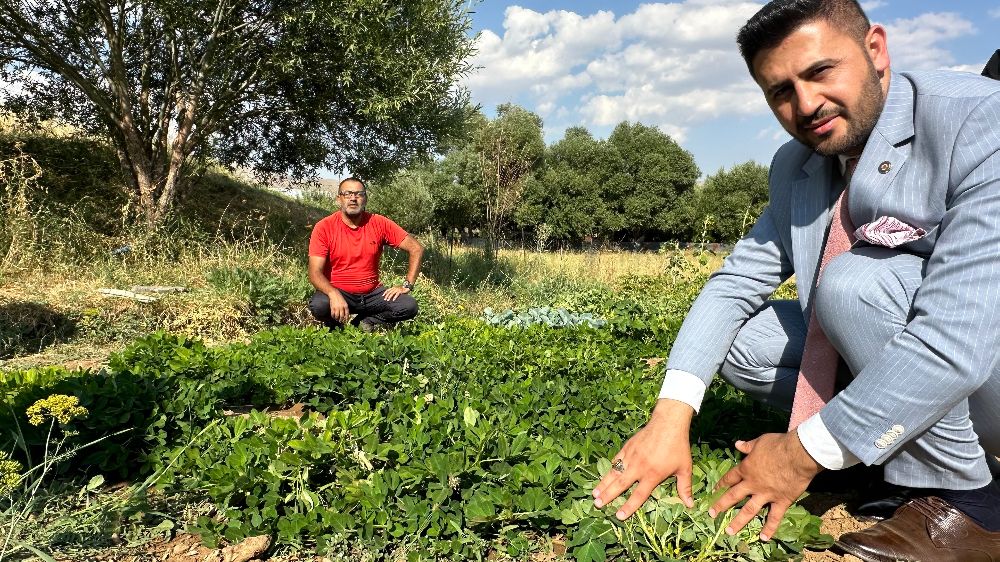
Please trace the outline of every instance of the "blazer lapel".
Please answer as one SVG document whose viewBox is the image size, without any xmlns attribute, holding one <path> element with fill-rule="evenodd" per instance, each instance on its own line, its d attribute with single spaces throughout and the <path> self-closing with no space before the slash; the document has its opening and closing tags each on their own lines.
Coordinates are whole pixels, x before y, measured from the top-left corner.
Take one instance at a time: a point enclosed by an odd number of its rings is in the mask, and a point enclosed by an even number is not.
<svg viewBox="0 0 1000 562">
<path fill-rule="evenodd" d="M 814 153 L 802 166 L 802 175 L 792 187 L 791 228 L 793 251 L 793 265 L 796 272 L 796 281 L 801 307 L 806 313 L 811 298 L 811 294 L 834 199 L 834 158 L 824 157 Z"/>
<path fill-rule="evenodd" d="M 849 206 L 850 214 L 855 225 L 871 222 L 880 215 L 879 210 L 890 191 L 894 180 L 907 161 L 911 147 L 910 141 L 914 135 L 914 95 L 911 83 L 903 75 L 892 73 L 890 81 L 890 89 L 881 115 L 866 145 L 853 177 L 850 189 Z"/>
</svg>

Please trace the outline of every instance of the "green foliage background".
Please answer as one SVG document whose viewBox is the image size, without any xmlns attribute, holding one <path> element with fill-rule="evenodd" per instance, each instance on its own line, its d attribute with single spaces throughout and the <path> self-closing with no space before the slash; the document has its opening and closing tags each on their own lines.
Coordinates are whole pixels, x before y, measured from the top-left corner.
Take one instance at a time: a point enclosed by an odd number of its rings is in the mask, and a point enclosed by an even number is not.
<svg viewBox="0 0 1000 562">
<path fill-rule="evenodd" d="M 98 473 L 135 482 L 157 474 L 157 493 L 166 505 L 208 505 L 192 514 L 151 507 L 147 496 L 124 511 L 109 512 L 88 539 L 107 546 L 126 517 L 153 528 L 187 527 L 212 545 L 264 533 L 277 538 L 279 548 L 376 559 L 529 559 L 557 539 L 579 560 L 794 559 L 805 545 L 825 546 L 816 518 L 795 509 L 773 543 L 758 542 L 759 519 L 736 538 L 723 535 L 723 522 L 706 516 L 711 486 L 734 461 L 731 441 L 783 427 L 779 416 L 731 391 L 715 386 L 693 429 L 700 502 L 692 512 L 679 508 L 668 481 L 635 519 L 619 524 L 608 510 L 594 510 L 588 495 L 611 455 L 646 420 L 663 373 L 655 360 L 666 355 L 682 319 L 706 278 L 709 255 L 664 251 L 649 275 L 616 275 L 612 281 L 563 273 L 525 274 L 531 260 L 464 251 L 452 257 L 449 245 L 430 243 L 420 293 L 422 319 L 382 336 L 277 326 L 310 324 L 300 315 L 306 294 L 303 257 L 310 224 L 328 211 L 254 189 L 217 170 L 207 168 L 165 229 L 148 233 L 121 218 L 130 201 L 115 182 L 110 147 L 100 139 L 0 136 L 0 160 L 35 158 L 44 173 L 32 182 L 27 216 L 5 207 L 0 253 L 18 257 L 0 270 L 6 281 L 39 288 L 55 302 L 0 293 L 0 357 L 25 356 L 58 342 L 130 343 L 101 367 L 86 370 L 51 367 L 0 370 L 0 428 L 0 449 L 18 451 L 26 467 L 43 453 L 46 434 L 24 422 L 26 405 L 54 393 L 75 395 L 93 414 L 74 426 L 73 444 L 83 444 L 124 429 L 126 433 L 83 450 L 58 478 L 64 488 Z M 551 148 L 529 142 L 542 156 L 511 223 L 532 230 L 547 224 L 552 241 L 569 243 L 589 233 L 624 239 L 667 236 L 697 219 L 676 212 L 689 197 L 693 205 L 734 192 L 733 208 L 754 203 L 761 175 L 756 167 L 716 174 L 700 189 L 693 159 L 656 128 L 623 123 L 609 140 L 597 140 L 579 128 Z M 373 194 L 411 230 L 464 228 L 483 217 L 480 159 L 472 133 L 439 159 L 411 167 L 388 183 L 373 182 Z M 58 290 L 83 283 L 95 286 L 178 283 L 194 289 L 145 306 L 61 297 Z M 480 317 L 485 306 L 514 307 L 503 326 L 492 326 Z M 528 141 L 538 140 L 541 122 L 514 108 Z M 388 283 L 399 277 L 404 260 L 387 251 L 383 274 Z M 285 420 L 263 412 L 301 402 L 306 415 Z M 69 537 L 46 537 L 46 548 L 60 548 Z M 720 214 L 718 224 L 732 227 L 738 214 Z"/>
</svg>

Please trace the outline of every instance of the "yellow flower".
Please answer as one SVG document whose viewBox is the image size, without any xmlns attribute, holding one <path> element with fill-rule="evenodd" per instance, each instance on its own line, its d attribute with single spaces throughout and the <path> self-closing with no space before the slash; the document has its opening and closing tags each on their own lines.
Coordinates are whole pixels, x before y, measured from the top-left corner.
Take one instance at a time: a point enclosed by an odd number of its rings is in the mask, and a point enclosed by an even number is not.
<svg viewBox="0 0 1000 562">
<path fill-rule="evenodd" d="M 30 424 L 37 426 L 42 424 L 46 417 L 50 417 L 64 425 L 77 418 L 86 417 L 89 413 L 86 408 L 79 406 L 79 400 L 76 396 L 60 395 L 52 395 L 46 398 L 38 400 L 26 410 Z"/>
<path fill-rule="evenodd" d="M 22 477 L 20 473 L 22 469 L 20 463 L 10 460 L 7 453 L 0 451 L 0 497 L 4 497 L 10 494 L 16 486 L 20 484 Z"/>
</svg>

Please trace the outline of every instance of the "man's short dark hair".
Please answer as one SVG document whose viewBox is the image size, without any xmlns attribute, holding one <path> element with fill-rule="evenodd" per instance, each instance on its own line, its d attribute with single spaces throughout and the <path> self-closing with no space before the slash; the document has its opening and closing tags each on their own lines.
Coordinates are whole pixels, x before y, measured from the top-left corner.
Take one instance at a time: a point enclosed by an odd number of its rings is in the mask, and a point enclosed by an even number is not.
<svg viewBox="0 0 1000 562">
<path fill-rule="evenodd" d="M 366 189 L 365 183 L 360 178 L 353 176 L 349 176 L 349 177 L 342 179 L 338 185 L 338 191 L 346 182 L 356 182 L 362 185 L 362 188 Z"/>
<path fill-rule="evenodd" d="M 737 36 L 737 44 L 752 76 L 757 78 L 752 63 L 760 51 L 776 47 L 797 29 L 804 24 L 818 20 L 825 20 L 835 28 L 843 31 L 863 45 L 871 24 L 857 0 L 773 0 L 756 13 L 740 30 Z"/>
</svg>

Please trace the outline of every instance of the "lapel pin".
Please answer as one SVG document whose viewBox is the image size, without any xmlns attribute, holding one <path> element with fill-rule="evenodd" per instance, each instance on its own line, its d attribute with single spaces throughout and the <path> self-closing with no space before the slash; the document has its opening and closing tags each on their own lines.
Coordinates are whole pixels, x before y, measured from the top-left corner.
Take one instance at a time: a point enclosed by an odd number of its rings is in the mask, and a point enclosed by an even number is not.
<svg viewBox="0 0 1000 562">
<path fill-rule="evenodd" d="M 887 174 L 892 168 L 892 164 L 888 161 L 883 161 L 878 168 L 879 173 L 883 174 Z"/>
</svg>

